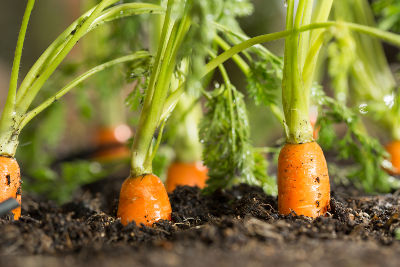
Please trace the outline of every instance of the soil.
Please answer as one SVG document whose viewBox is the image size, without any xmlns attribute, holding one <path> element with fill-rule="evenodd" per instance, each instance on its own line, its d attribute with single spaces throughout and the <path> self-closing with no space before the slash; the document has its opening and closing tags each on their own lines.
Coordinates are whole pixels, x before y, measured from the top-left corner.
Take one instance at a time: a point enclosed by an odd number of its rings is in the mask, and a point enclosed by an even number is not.
<svg viewBox="0 0 400 267">
<path fill-rule="evenodd" d="M 400 241 L 396 239 L 396 229 L 400 229 L 400 191 L 385 195 L 369 196 L 360 195 L 357 190 L 350 191 L 337 188 L 332 192 L 331 211 L 327 216 L 312 220 L 294 215 L 282 216 L 277 213 L 277 198 L 266 196 L 260 188 L 241 185 L 229 190 L 216 192 L 211 195 L 203 196 L 198 188 L 188 187 L 178 187 L 170 196 L 173 210 L 172 222 L 166 221 L 159 222 L 152 228 L 137 226 L 133 223 L 124 228 L 115 216 L 116 202 L 121 181 L 110 179 L 84 187 L 72 202 L 59 206 L 49 201 L 30 196 L 23 196 L 23 214 L 20 221 L 14 222 L 6 218 L 0 219 L 0 267 L 13 266 L 160 266 L 307 266 L 399 266 Z"/>
</svg>

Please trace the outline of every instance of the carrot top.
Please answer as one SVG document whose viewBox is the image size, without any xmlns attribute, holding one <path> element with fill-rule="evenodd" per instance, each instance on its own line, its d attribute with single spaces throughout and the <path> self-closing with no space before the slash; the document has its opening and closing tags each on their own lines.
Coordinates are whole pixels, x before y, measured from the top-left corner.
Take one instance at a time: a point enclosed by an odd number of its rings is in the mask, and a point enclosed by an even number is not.
<svg viewBox="0 0 400 267">
<path fill-rule="evenodd" d="M 97 5 L 84 14 L 70 25 L 45 51 L 34 64 L 19 86 L 17 86 L 22 50 L 29 20 L 35 1 L 33 0 L 28 0 L 20 32 L 17 43 L 7 98 L 2 112 L 0 118 L 0 155 L 14 156 L 18 145 L 18 137 L 21 131 L 26 125 L 31 120 L 41 112 L 64 95 L 81 82 L 100 71 L 120 63 L 137 60 L 139 58 L 147 57 L 149 53 L 139 52 L 132 55 L 124 56 L 95 67 L 87 72 L 79 76 L 49 98 L 34 108 L 29 110 L 33 102 L 45 83 L 55 71 L 78 41 L 90 31 L 107 22 L 115 20 L 122 17 L 131 16 L 136 14 L 149 13 L 159 14 L 164 12 L 163 8 L 159 6 L 150 4 L 138 3 L 123 4 L 112 6 L 119 0 L 103 0 Z"/>
</svg>

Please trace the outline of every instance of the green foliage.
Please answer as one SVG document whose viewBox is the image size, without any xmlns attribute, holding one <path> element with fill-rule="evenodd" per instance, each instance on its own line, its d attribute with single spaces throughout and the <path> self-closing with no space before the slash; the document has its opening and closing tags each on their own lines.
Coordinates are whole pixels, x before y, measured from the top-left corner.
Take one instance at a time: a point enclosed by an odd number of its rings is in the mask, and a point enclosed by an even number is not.
<svg viewBox="0 0 400 267">
<path fill-rule="evenodd" d="M 282 77 L 283 61 L 279 58 L 273 57 L 268 53 L 264 53 L 257 51 L 257 58 L 253 59 L 250 63 L 250 71 L 247 77 L 247 89 L 250 95 L 254 100 L 257 105 L 262 104 L 268 106 L 271 104 L 279 104 L 281 96 L 282 81 Z"/>
<path fill-rule="evenodd" d="M 143 101 L 146 89 L 148 85 L 149 76 L 150 70 L 152 67 L 153 61 L 149 57 L 144 59 L 133 62 L 127 66 L 126 76 L 129 83 L 133 83 L 133 88 L 125 100 L 126 105 L 132 110 L 137 110 L 140 105 Z"/>
<path fill-rule="evenodd" d="M 199 81 L 204 69 L 205 60 L 209 53 L 209 50 L 216 34 L 217 34 L 215 23 L 219 23 L 231 29 L 241 30 L 237 21 L 237 17 L 248 15 L 254 10 L 249 0 L 224 0 L 220 1 L 210 0 L 206 0 L 200 1 L 190 0 L 189 3 L 191 3 L 190 14 L 192 22 L 192 25 L 188 33 L 185 38 L 186 40 L 180 50 L 180 58 L 189 57 L 191 58 L 190 67 L 190 74 L 188 77 L 187 88 L 200 88 L 201 84 Z"/>
<path fill-rule="evenodd" d="M 315 100 L 322 108 L 317 124 L 321 127 L 318 140 L 325 150 L 335 150 L 341 159 L 352 159 L 357 163 L 354 169 L 350 170 L 347 176 L 356 185 L 361 187 L 368 192 L 387 192 L 394 188 L 399 187 L 400 184 L 391 177 L 383 170 L 382 165 L 386 156 L 385 150 L 376 139 L 369 136 L 366 132 L 356 111 L 350 109 L 336 100 L 325 95 L 321 88 L 314 87 L 313 96 Z M 344 136 L 340 137 L 334 132 L 333 125 L 340 123 L 345 123 L 347 127 Z"/>
<path fill-rule="evenodd" d="M 232 86 L 228 89 L 223 85 L 220 89 L 215 91 L 213 96 L 207 103 L 207 111 L 200 125 L 200 138 L 204 146 L 203 155 L 204 161 L 209 169 L 209 178 L 207 182 L 208 186 L 205 191 L 211 192 L 217 189 L 221 189 L 226 188 L 238 183 L 245 183 L 262 186 L 269 192 L 273 191 L 273 183 L 266 175 L 266 166 L 265 159 L 255 154 L 249 139 L 250 134 L 249 125 L 246 108 L 243 99 L 243 95 Z"/>
<path fill-rule="evenodd" d="M 396 0 L 376 0 L 373 4 L 373 8 L 375 13 L 380 17 L 379 27 L 384 30 L 391 30 L 396 32 L 400 32 L 400 1 Z"/>
<path fill-rule="evenodd" d="M 58 173 L 47 168 L 41 168 L 35 169 L 32 175 L 33 180 L 28 179 L 23 185 L 23 189 L 46 197 L 56 201 L 61 204 L 71 200 L 74 192 L 83 185 L 93 182 L 102 178 L 106 177 L 108 173 L 98 162 L 82 161 L 68 162 L 62 163 L 60 173 Z"/>
</svg>

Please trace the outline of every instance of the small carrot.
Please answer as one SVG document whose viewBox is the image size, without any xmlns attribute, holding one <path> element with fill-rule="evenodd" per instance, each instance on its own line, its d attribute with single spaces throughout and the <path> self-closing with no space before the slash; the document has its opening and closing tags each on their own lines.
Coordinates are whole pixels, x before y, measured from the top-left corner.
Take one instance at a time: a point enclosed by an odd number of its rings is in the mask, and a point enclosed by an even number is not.
<svg viewBox="0 0 400 267">
<path fill-rule="evenodd" d="M 286 144 L 282 149 L 279 156 L 278 165 L 278 206 L 280 214 L 288 214 L 293 211 L 298 215 L 302 215 L 315 218 L 326 213 L 329 208 L 330 198 L 330 188 L 328 172 L 326 161 L 322 150 L 316 142 L 312 142 L 301 144 Z"/>
<path fill-rule="evenodd" d="M 184 163 L 186 162 L 176 162 L 170 165 L 167 176 L 166 184 L 166 188 L 168 192 L 172 192 L 176 187 L 180 185 L 197 186 L 200 188 L 204 188 L 206 184 L 206 180 L 208 179 L 208 167 L 204 166 L 202 162 L 198 161 L 199 162 Z"/>
<path fill-rule="evenodd" d="M 96 145 L 99 149 L 93 156 L 95 160 L 104 161 L 110 161 L 119 159 L 128 158 L 130 154 L 130 151 L 128 147 L 126 147 L 125 143 L 132 135 L 130 128 L 126 124 L 122 124 L 115 127 L 108 127 L 100 128 L 96 133 L 95 141 Z"/>
<path fill-rule="evenodd" d="M 391 170 L 387 169 L 387 172 L 393 175 L 400 175 L 400 141 L 396 141 L 398 140 L 388 143 L 385 147 L 386 151 L 390 154 L 391 158 L 390 160 L 393 168 Z"/>
<path fill-rule="evenodd" d="M 21 184 L 20 169 L 18 164 L 16 160 L 12 157 L 0 156 L 0 203 L 10 198 L 15 198 L 20 206 L 21 204 Z M 21 213 L 21 207 L 19 207 L 11 211 L 14 215 L 14 220 L 19 220 Z"/>
<path fill-rule="evenodd" d="M 147 226 L 151 226 L 154 223 L 162 219 L 165 220 L 170 220 L 172 211 L 168 196 L 164 186 L 160 179 L 156 176 L 152 174 L 146 174 L 135 178 L 130 177 L 125 180 L 121 188 L 117 216 L 121 218 L 121 222 L 124 226 L 133 221 L 135 221 L 137 225 L 143 224 Z"/>
</svg>

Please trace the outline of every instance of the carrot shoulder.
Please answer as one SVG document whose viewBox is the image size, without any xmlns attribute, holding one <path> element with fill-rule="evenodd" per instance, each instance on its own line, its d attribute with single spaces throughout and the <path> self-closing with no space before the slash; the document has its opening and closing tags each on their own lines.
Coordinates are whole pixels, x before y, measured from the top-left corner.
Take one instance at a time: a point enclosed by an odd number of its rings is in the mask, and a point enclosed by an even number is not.
<svg viewBox="0 0 400 267">
<path fill-rule="evenodd" d="M 173 162 L 168 169 L 166 184 L 166 188 L 168 192 L 172 192 L 176 187 L 180 185 L 197 186 L 200 188 L 204 188 L 206 184 L 206 180 L 208 179 L 208 174 L 207 176 L 208 171 L 207 167 L 202 164 L 201 160 L 196 162 L 192 162 L 188 163 L 182 162 Z"/>
<path fill-rule="evenodd" d="M 10 198 L 15 198 L 21 206 L 21 185 L 20 170 L 18 163 L 15 159 L 10 157 L 0 156 L 0 203 Z M 11 211 L 14 215 L 14 220 L 19 220 L 21 213 L 21 207 L 19 207 Z"/>
<path fill-rule="evenodd" d="M 133 221 L 138 225 L 142 224 L 149 226 L 160 220 L 170 220 L 172 211 L 167 192 L 163 184 L 159 178 L 151 173 L 134 178 L 130 177 L 125 180 L 121 188 L 117 216 L 121 218 L 121 222 L 124 226 Z"/>
<path fill-rule="evenodd" d="M 330 188 L 327 164 L 322 150 L 316 142 L 311 142 L 302 144 L 286 144 L 282 149 L 279 156 L 278 165 L 278 206 L 280 214 L 288 214 L 293 211 L 298 215 L 302 215 L 315 218 L 326 213 L 329 208 L 330 198 Z"/>
</svg>

